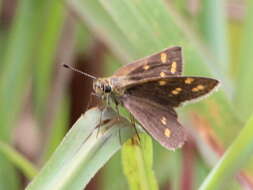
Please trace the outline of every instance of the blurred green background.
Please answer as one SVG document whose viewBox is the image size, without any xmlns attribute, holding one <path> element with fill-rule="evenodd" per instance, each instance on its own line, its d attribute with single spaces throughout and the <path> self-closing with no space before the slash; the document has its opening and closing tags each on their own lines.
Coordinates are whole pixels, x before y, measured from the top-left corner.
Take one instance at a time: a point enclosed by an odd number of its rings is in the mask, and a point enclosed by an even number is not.
<svg viewBox="0 0 253 190">
<path fill-rule="evenodd" d="M 158 143 L 153 141 L 154 162 L 153 166 L 156 178 L 160 189 L 179 189 L 186 190 L 197 189 L 203 182 L 214 165 L 235 139 L 249 119 L 253 109 L 253 63 L 253 0 L 247 0 L 156 0 L 68 0 L 62 1 L 40 0 L 0 0 L 0 190 L 16 190 L 24 188 L 48 159 L 70 127 L 86 109 L 92 88 L 92 80 L 71 72 L 61 67 L 62 63 L 70 64 L 86 72 L 96 76 L 109 76 L 121 65 L 171 46 L 177 45 L 182 46 L 184 59 L 184 75 L 210 76 L 221 80 L 221 86 L 218 91 L 202 101 L 178 109 L 180 122 L 188 129 L 190 136 L 188 141 L 182 149 L 172 152 L 164 149 Z M 233 161 L 236 169 L 227 170 L 227 177 L 236 173 L 229 183 L 225 182 L 228 189 L 253 189 L 253 165 L 251 155 L 253 147 L 253 129 L 247 134 L 250 141 L 239 142 L 238 149 L 233 151 L 242 152 L 241 158 Z M 127 180 L 122 171 L 120 151 L 97 173 L 86 189 L 90 190 L 103 189 L 128 189 Z"/>
</svg>

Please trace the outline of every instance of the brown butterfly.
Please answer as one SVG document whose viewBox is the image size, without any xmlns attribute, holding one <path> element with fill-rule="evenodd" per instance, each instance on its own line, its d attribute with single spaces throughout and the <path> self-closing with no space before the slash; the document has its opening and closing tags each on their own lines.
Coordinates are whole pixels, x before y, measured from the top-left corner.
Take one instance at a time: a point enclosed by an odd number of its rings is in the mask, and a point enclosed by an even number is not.
<svg viewBox="0 0 253 190">
<path fill-rule="evenodd" d="M 181 76 L 182 72 L 182 56 L 181 47 L 172 47 L 124 66 L 119 69 L 115 74 L 107 78 L 96 78 L 88 74 L 80 72 L 94 79 L 93 88 L 96 94 L 104 99 L 110 99 L 117 105 L 119 104 L 124 106 L 153 138 L 165 147 L 169 149 L 174 149 L 182 146 L 186 138 L 186 132 L 177 120 L 177 114 L 174 109 L 184 102 L 196 99 L 209 93 L 219 84 L 218 80 L 210 78 L 187 76 Z M 77 71 L 77 70 L 65 64 L 64 66 Z"/>
</svg>

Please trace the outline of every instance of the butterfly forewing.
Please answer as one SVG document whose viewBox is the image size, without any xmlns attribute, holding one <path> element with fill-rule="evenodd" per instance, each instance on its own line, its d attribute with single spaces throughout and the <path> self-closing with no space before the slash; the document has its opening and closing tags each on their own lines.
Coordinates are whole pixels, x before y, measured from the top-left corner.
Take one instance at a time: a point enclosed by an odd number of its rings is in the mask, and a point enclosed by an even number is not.
<svg viewBox="0 0 253 190">
<path fill-rule="evenodd" d="M 180 76 L 176 77 L 170 77 L 158 78 L 146 81 L 141 83 L 141 82 L 128 88 L 124 93 L 141 98 L 146 98 L 151 102 L 155 102 L 161 105 L 166 106 L 175 107 L 179 106 L 183 102 L 193 100 L 205 95 L 212 91 L 217 85 L 218 81 L 214 79 L 201 77 L 183 77 Z"/>
<path fill-rule="evenodd" d="M 182 58 L 181 47 L 171 47 L 173 48 L 168 48 L 160 52 L 144 58 L 136 61 L 120 68 L 113 76 L 116 77 L 122 76 L 127 77 L 131 80 L 132 79 L 138 79 L 156 77 L 160 76 L 162 70 L 165 76 L 172 75 L 181 75 L 182 71 Z"/>
<path fill-rule="evenodd" d="M 183 128 L 177 120 L 176 114 L 173 108 L 160 105 L 149 101 L 149 99 L 134 96 L 127 94 L 122 97 L 122 101 L 124 105 L 134 116 L 141 124 L 148 133 L 162 145 L 169 149 L 175 149 L 183 145 L 186 138 L 186 134 Z"/>
</svg>

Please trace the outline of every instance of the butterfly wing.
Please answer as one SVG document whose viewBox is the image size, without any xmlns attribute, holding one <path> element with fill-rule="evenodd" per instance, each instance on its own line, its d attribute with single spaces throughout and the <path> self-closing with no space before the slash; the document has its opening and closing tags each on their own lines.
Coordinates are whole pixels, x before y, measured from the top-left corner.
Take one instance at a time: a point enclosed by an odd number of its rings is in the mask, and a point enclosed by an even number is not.
<svg viewBox="0 0 253 190">
<path fill-rule="evenodd" d="M 118 70 L 116 72 L 113 76 L 116 77 L 131 77 L 129 78 L 135 77 L 146 78 L 155 77 L 159 76 L 161 71 L 162 71 L 167 75 L 181 75 L 182 71 L 182 56 L 181 47 L 179 47 L 175 46 L 175 47 L 168 48 L 158 53 L 156 53 L 152 55 L 135 61 L 122 67 Z"/>
<path fill-rule="evenodd" d="M 175 149 L 183 145 L 186 138 L 186 133 L 182 126 L 181 126 L 177 120 L 176 112 L 171 107 L 167 107 L 153 103 L 152 103 L 147 99 L 126 94 L 122 97 L 122 101 L 124 105 L 133 115 L 141 124 L 148 133 L 161 144 L 165 147 L 169 149 Z"/>
<path fill-rule="evenodd" d="M 142 98 L 144 97 L 151 102 L 155 102 L 159 104 L 164 106 L 175 107 L 179 106 L 182 102 L 193 100 L 203 96 L 209 93 L 217 86 L 219 82 L 214 79 L 202 77 L 185 77 L 180 76 L 176 77 L 170 77 L 158 78 L 136 83 L 127 87 L 124 94 L 126 94 Z"/>
</svg>

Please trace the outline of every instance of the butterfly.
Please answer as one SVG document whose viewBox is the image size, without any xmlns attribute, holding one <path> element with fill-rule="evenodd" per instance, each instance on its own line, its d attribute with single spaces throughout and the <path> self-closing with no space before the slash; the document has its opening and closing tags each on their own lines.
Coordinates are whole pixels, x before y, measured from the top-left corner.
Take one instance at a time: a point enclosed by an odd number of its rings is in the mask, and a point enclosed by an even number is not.
<svg viewBox="0 0 253 190">
<path fill-rule="evenodd" d="M 182 48 L 177 46 L 165 49 L 157 53 L 135 61 L 120 68 L 112 76 L 105 78 L 96 78 L 86 73 L 80 72 L 94 79 L 93 86 L 96 95 L 100 96 L 103 99 L 111 99 L 116 105 L 120 104 L 126 108 L 148 133 L 162 145 L 168 149 L 172 149 L 173 150 L 183 145 L 187 138 L 186 131 L 178 121 L 175 108 L 185 102 L 197 99 L 208 94 L 218 86 L 219 81 L 211 78 L 194 76 L 182 76 L 183 65 L 182 56 Z M 69 65 L 63 65 L 66 67 L 71 68 Z"/>
</svg>

